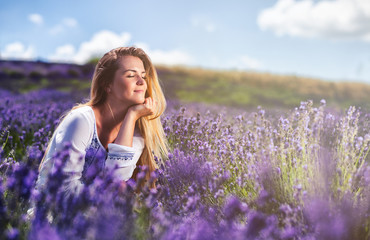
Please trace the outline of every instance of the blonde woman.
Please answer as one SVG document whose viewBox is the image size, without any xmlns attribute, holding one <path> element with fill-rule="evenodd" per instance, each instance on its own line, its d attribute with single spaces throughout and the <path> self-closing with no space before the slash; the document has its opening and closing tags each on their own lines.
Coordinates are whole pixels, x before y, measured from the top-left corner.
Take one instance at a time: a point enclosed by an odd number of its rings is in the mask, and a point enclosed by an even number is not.
<svg viewBox="0 0 370 240">
<path fill-rule="evenodd" d="M 66 115 L 55 131 L 39 168 L 39 175 L 35 187 L 42 190 L 46 185 L 50 171 L 55 167 L 53 155 L 62 149 L 64 144 L 68 142 L 71 144 L 69 159 L 63 164 L 62 171 L 67 176 L 62 185 L 63 190 L 67 195 L 79 193 L 88 179 L 89 168 L 94 167 L 99 171 L 104 171 L 114 169 L 112 178 L 123 183 L 132 177 L 137 165 L 148 166 L 149 173 L 155 170 L 157 166 L 153 156 L 165 156 L 167 152 L 166 142 L 159 116 L 164 112 L 166 104 L 164 96 L 160 87 L 155 69 L 146 53 L 141 48 L 129 47 L 121 47 L 112 50 L 107 53 L 99 60 L 93 76 L 89 101 L 74 108 Z"/>
</svg>

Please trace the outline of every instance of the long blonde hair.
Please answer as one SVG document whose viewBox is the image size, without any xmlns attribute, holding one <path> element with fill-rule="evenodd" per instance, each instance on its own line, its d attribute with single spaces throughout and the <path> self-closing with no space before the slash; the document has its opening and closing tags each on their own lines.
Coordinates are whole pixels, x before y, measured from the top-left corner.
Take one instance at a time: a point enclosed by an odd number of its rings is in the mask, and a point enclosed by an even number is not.
<svg viewBox="0 0 370 240">
<path fill-rule="evenodd" d="M 86 103 L 77 105 L 73 109 L 85 106 L 97 106 L 106 102 L 107 95 L 106 88 L 112 83 L 115 73 L 118 68 L 118 61 L 125 56 L 134 56 L 140 58 L 143 63 L 146 73 L 147 92 L 145 97 L 150 97 L 157 102 L 157 108 L 154 116 L 144 117 L 140 118 L 137 122 L 138 127 L 145 142 L 145 146 L 142 154 L 138 161 L 137 165 L 146 166 L 150 169 L 146 176 L 147 181 L 150 177 L 150 173 L 154 171 L 158 166 L 154 158 L 156 155 L 160 161 L 167 156 L 167 143 L 161 122 L 160 117 L 163 113 L 166 107 L 166 101 L 160 85 L 156 71 L 149 57 L 141 48 L 131 47 L 119 47 L 108 52 L 100 59 L 95 68 L 90 91 L 90 100 Z M 44 156 L 46 156 L 48 149 L 47 149 Z M 134 174 L 133 178 L 136 178 L 136 174 Z M 155 185 L 152 182 L 152 187 Z"/>
</svg>

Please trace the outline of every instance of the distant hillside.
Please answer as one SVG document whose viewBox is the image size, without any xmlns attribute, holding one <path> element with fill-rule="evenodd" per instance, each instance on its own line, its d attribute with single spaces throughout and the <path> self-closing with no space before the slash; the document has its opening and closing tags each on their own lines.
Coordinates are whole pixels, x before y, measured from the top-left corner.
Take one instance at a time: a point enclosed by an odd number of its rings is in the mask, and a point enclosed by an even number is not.
<svg viewBox="0 0 370 240">
<path fill-rule="evenodd" d="M 95 66 L 91 64 L 82 65 L 63 63 L 53 63 L 38 61 L 18 61 L 14 60 L 12 61 L 0 60 L 0 88 L 6 89 L 15 92 L 24 92 L 44 88 L 49 88 L 69 91 L 70 90 L 83 90 L 89 88 L 90 80 Z"/>
<path fill-rule="evenodd" d="M 294 76 L 276 75 L 268 73 L 228 71 L 219 71 L 195 68 L 179 67 L 158 67 L 158 74 L 163 82 L 167 94 L 185 101 L 204 102 L 244 107 L 254 107 L 259 105 L 265 108 L 288 107 L 290 108 L 299 105 L 301 101 L 312 100 L 316 103 L 319 103 L 321 99 L 325 99 L 328 104 L 333 107 L 346 108 L 351 105 L 360 106 L 363 108 L 370 109 L 370 85 L 363 83 L 331 82 L 317 79 Z"/>
<path fill-rule="evenodd" d="M 289 108 L 299 105 L 300 101 L 312 100 L 318 104 L 322 98 L 326 100 L 329 106 L 336 107 L 347 107 L 351 105 L 360 106 L 366 109 L 370 109 L 370 85 L 362 83 L 329 82 L 321 80 L 294 76 L 285 76 L 266 73 L 225 71 L 220 71 L 186 67 L 175 67 L 157 66 L 158 75 L 162 83 L 167 98 L 190 102 L 201 102 L 239 107 L 255 107 L 259 105 L 265 108 Z M 24 92 L 44 88 L 50 88 L 78 92 L 87 96 L 89 89 L 90 83 L 94 68 L 93 64 L 84 65 L 22 61 L 8 61 L 0 60 L 0 87 L 14 92 Z"/>
</svg>

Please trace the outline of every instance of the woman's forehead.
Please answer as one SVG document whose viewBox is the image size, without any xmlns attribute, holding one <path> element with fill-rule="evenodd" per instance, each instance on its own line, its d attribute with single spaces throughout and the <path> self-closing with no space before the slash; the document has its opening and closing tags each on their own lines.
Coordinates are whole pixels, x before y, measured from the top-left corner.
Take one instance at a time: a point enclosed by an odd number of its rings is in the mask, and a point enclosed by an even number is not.
<svg viewBox="0 0 370 240">
<path fill-rule="evenodd" d="M 118 63 L 120 67 L 126 70 L 131 69 L 138 71 L 142 71 L 145 70 L 144 65 L 141 59 L 137 57 L 133 56 L 122 56 L 118 62 Z"/>
</svg>

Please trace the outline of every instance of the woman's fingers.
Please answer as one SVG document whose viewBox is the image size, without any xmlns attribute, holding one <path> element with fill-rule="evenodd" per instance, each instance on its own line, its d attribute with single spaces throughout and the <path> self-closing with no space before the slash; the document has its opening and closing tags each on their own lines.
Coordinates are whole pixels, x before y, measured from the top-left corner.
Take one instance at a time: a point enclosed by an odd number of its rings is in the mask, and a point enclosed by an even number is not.
<svg viewBox="0 0 370 240">
<path fill-rule="evenodd" d="M 138 118 L 155 114 L 156 112 L 157 103 L 153 98 L 149 97 L 145 99 L 143 104 L 140 104 L 132 106 L 132 108 L 136 113 L 138 117 Z"/>
<path fill-rule="evenodd" d="M 154 108 L 154 102 L 152 98 L 150 97 L 146 99 L 146 104 L 147 108 L 152 109 Z"/>
<path fill-rule="evenodd" d="M 146 101 L 146 105 L 149 109 L 150 105 L 150 98 L 147 98 Z"/>
</svg>

